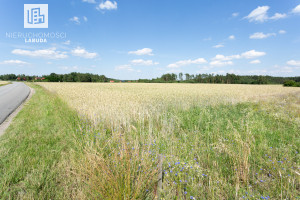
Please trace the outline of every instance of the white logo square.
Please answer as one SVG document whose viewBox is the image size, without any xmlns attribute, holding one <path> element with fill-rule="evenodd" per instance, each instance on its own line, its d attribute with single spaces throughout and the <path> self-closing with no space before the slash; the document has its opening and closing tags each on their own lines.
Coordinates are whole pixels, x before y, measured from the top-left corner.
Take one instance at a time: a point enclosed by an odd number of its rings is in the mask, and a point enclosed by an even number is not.
<svg viewBox="0 0 300 200">
<path fill-rule="evenodd" d="M 24 28 L 48 28 L 48 4 L 24 4 Z"/>
</svg>

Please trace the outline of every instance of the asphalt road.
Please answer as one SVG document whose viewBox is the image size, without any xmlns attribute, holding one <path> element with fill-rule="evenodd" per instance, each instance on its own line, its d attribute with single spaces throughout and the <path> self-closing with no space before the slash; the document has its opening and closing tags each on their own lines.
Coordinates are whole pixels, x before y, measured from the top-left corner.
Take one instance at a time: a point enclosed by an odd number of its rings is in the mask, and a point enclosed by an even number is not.
<svg viewBox="0 0 300 200">
<path fill-rule="evenodd" d="M 27 98 L 30 93 L 30 88 L 23 83 L 17 82 L 13 82 L 13 83 L 8 85 L 2 86 L 0 88 L 0 124 L 2 124 L 8 116 L 16 110 L 23 102 Z"/>
</svg>

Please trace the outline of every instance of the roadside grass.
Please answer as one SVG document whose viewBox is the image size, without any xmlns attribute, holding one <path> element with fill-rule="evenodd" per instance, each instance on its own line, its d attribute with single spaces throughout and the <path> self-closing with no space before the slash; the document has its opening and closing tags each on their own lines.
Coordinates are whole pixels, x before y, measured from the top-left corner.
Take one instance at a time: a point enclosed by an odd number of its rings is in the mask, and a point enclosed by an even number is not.
<svg viewBox="0 0 300 200">
<path fill-rule="evenodd" d="M 80 194 L 77 183 L 67 171 L 69 168 L 69 156 L 74 148 L 73 138 L 78 119 L 77 113 L 73 111 L 57 97 L 38 86 L 33 84 L 28 85 L 37 91 L 16 117 L 4 135 L 0 137 L 0 199 L 73 199 Z M 71 192 L 76 189 L 76 196 Z"/>
</svg>

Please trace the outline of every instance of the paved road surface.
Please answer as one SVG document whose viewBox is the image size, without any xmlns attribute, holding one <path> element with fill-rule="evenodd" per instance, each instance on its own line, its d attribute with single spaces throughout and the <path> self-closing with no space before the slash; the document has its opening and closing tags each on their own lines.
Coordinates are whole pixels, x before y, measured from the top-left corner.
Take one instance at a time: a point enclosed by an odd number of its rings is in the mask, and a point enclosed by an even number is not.
<svg viewBox="0 0 300 200">
<path fill-rule="evenodd" d="M 13 111 L 21 105 L 23 101 L 27 98 L 30 93 L 30 88 L 23 83 L 15 82 L 14 83 L 0 87 L 0 125 Z"/>
</svg>

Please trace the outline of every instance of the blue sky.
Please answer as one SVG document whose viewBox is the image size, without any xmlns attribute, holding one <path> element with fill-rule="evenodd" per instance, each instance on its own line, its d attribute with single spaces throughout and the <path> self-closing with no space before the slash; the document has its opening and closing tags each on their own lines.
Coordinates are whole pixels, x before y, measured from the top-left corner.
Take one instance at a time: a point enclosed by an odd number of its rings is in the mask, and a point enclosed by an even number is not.
<svg viewBox="0 0 300 200">
<path fill-rule="evenodd" d="M 153 78 L 160 76 L 165 73 L 210 73 L 221 74 L 232 73 L 246 75 L 300 76 L 300 0 L 208 0 L 100 0 L 53 0 L 49 1 L 41 0 L 1 0 L 0 13 L 0 74 L 10 73 L 36 75 L 54 73 L 84 72 L 102 74 L 112 78 L 126 79 Z M 48 28 L 40 29 L 36 28 L 32 29 L 24 28 L 24 3 L 29 4 L 48 4 Z M 59 38 L 47 39 L 47 43 L 26 43 L 24 38 L 8 38 L 6 33 L 20 33 L 24 34 L 29 33 L 49 32 L 66 33 L 66 38 Z"/>
</svg>

